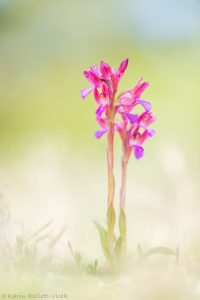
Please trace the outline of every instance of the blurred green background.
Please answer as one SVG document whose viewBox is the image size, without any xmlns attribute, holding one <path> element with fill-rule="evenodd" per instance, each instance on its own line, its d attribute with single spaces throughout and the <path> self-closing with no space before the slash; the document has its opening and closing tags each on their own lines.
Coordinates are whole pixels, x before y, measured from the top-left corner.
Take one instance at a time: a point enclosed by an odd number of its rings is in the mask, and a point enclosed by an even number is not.
<svg viewBox="0 0 200 300">
<path fill-rule="evenodd" d="M 56 135 L 64 137 L 69 141 L 68 146 L 77 148 L 77 144 L 83 147 L 87 144 L 91 144 L 91 136 L 95 128 L 93 112 L 95 106 L 91 98 L 84 104 L 80 101 L 79 90 L 89 84 L 83 79 L 82 71 L 104 59 L 117 68 L 121 60 L 125 57 L 129 57 L 130 61 L 129 67 L 120 89 L 131 86 L 142 76 L 151 83 L 151 87 L 145 96 L 152 101 L 154 111 L 158 116 L 158 135 L 153 147 L 162 140 L 173 139 L 180 142 L 183 147 L 188 149 L 188 158 L 194 157 L 198 158 L 197 147 L 199 143 L 198 127 L 199 89 L 199 34 L 200 30 L 199 11 L 199 1 L 149 1 L 78 1 L 63 0 L 55 1 L 40 1 L 0 0 L 0 65 L 1 97 L 0 118 L 1 152 L 15 152 L 18 147 L 25 144 L 31 136 L 41 134 Z"/>
<path fill-rule="evenodd" d="M 162 243 L 174 246 L 180 244 L 199 253 L 199 222 L 200 212 L 199 197 L 200 137 L 199 133 L 200 123 L 199 113 L 200 105 L 200 2 L 196 0 L 169 1 L 121 0 L 98 1 L 42 0 L 0 0 L 0 182 L 3 201 L 9 204 L 12 219 L 17 220 L 29 228 L 34 228 L 52 219 L 60 225 L 65 223 L 68 227 L 68 237 L 78 246 L 81 240 L 87 240 L 83 250 L 87 253 L 101 252 L 95 230 L 91 221 L 95 219 L 104 221 L 107 194 L 106 189 L 106 169 L 105 140 L 97 141 L 92 135 L 97 128 L 94 111 L 96 107 L 92 97 L 83 102 L 80 97 L 80 90 L 89 86 L 82 74 L 84 70 L 103 59 L 116 68 L 124 57 L 129 57 L 129 66 L 120 86 L 120 90 L 133 86 L 142 75 L 150 84 L 150 88 L 146 91 L 144 99 L 151 101 L 157 121 L 153 126 L 156 130 L 156 136 L 145 145 L 145 158 L 140 161 L 130 160 L 127 194 L 128 223 L 130 234 L 130 249 L 134 248 L 137 241 L 152 245 Z M 118 185 L 120 173 L 120 143 L 116 139 L 116 180 Z M 97 240 L 96 247 L 92 241 Z"/>
</svg>

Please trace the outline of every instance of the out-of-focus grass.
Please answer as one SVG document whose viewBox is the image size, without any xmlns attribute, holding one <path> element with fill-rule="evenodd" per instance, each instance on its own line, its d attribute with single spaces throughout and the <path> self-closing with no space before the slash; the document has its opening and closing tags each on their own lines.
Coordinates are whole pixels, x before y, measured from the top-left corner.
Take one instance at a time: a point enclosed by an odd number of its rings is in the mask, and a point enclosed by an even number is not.
<svg viewBox="0 0 200 300">
<path fill-rule="evenodd" d="M 175 260 L 167 256 L 163 258 L 158 255 L 153 259 L 142 260 L 137 257 L 129 256 L 127 267 L 122 271 L 115 274 L 110 274 L 105 272 L 105 264 L 98 265 L 97 260 L 93 263 L 85 263 L 84 259 L 78 252 L 75 265 L 68 259 L 61 259 L 57 257 L 54 251 L 54 247 L 59 240 L 60 236 L 53 237 L 49 234 L 44 235 L 52 224 L 49 222 L 34 233 L 29 236 L 17 236 L 15 242 L 9 249 L 6 245 L 1 244 L 0 269 L 1 280 L 0 289 L 1 295 L 6 295 L 6 298 L 19 296 L 30 299 L 35 297 L 28 295 L 32 294 L 36 297 L 46 294 L 49 299 L 53 299 L 55 294 L 66 295 L 61 297 L 66 297 L 79 300 L 83 298 L 92 299 L 100 299 L 109 297 L 111 299 L 129 299 L 133 297 L 140 299 L 166 299 L 195 300 L 199 298 L 199 282 L 200 266 L 199 261 L 186 262 L 182 257 L 178 265 Z M 40 242 L 49 244 L 47 248 L 43 252 L 39 246 Z M 3 257 L 2 246 L 6 246 L 6 252 L 7 258 Z M 70 246 L 72 256 L 76 255 Z"/>
</svg>

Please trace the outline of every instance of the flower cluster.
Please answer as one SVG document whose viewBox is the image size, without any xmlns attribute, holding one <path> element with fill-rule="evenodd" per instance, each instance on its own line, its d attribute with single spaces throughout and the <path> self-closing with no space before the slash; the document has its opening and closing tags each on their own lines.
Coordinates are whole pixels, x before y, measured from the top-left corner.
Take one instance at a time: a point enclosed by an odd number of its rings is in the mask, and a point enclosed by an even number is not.
<svg viewBox="0 0 200 300">
<path fill-rule="evenodd" d="M 92 87 L 81 91 L 81 95 L 84 100 L 86 96 L 87 96 L 92 92 L 94 92 L 94 96 L 97 103 L 101 106 L 105 101 L 105 100 L 110 101 L 114 98 L 118 88 L 118 84 L 122 77 L 127 67 L 128 63 L 128 59 L 125 59 L 121 64 L 118 70 L 116 72 L 114 68 L 112 68 L 106 63 L 102 61 L 101 60 L 100 67 L 100 71 L 97 65 L 91 67 L 89 71 L 84 71 L 84 75 L 87 80 L 91 83 Z M 101 87 L 101 93 L 97 90 Z"/>
<path fill-rule="evenodd" d="M 122 77 L 128 65 L 128 59 L 124 59 L 121 63 L 117 71 L 106 63 L 102 61 L 99 69 L 98 66 L 92 66 L 88 71 L 84 71 L 84 76 L 92 85 L 90 88 L 82 90 L 81 95 L 83 99 L 91 93 L 94 92 L 94 98 L 98 106 L 96 113 L 96 120 L 100 127 L 102 128 L 95 133 L 95 138 L 100 138 L 112 128 L 113 130 L 118 132 L 121 138 L 124 147 L 128 156 L 133 151 L 137 159 L 142 158 L 144 150 L 142 145 L 148 137 L 152 137 L 156 132 L 148 127 L 155 119 L 151 112 L 151 104 L 141 98 L 142 94 L 149 85 L 148 82 L 144 82 L 141 78 L 133 89 L 129 89 L 117 96 L 118 84 Z M 143 111 L 141 114 L 133 114 L 134 109 L 138 105 L 142 107 Z"/>
<path fill-rule="evenodd" d="M 116 127 L 119 134 L 123 143 L 123 146 L 126 152 L 126 155 L 128 159 L 132 150 L 133 149 L 135 156 L 138 159 L 142 157 L 144 152 L 144 147 L 143 149 L 142 145 L 146 140 L 147 138 L 151 137 L 155 134 L 154 130 L 149 128 L 148 126 L 153 122 L 154 122 L 155 118 L 150 111 L 146 111 L 139 115 L 135 114 L 127 113 L 124 115 L 122 115 L 122 120 L 121 122 L 117 120 L 116 123 Z"/>
</svg>

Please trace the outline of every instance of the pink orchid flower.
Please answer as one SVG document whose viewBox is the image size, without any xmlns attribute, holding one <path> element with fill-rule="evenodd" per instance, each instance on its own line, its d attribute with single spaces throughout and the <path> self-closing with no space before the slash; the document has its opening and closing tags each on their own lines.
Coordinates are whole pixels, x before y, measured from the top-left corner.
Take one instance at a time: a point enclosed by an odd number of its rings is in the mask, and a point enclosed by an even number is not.
<svg viewBox="0 0 200 300">
<path fill-rule="evenodd" d="M 95 132 L 95 136 L 98 140 L 109 131 L 109 120 L 112 110 L 113 124 L 114 130 L 119 132 L 120 135 L 124 144 L 126 144 L 127 151 L 134 150 L 135 156 L 138 159 L 142 157 L 144 150 L 142 145 L 147 138 L 154 135 L 154 131 L 149 129 L 148 127 L 155 119 L 151 113 L 151 105 L 148 101 L 141 99 L 143 93 L 150 84 L 141 78 L 133 88 L 129 89 L 115 97 L 118 89 L 118 84 L 122 77 L 128 65 L 128 59 L 124 59 L 121 63 L 117 71 L 102 60 L 100 63 L 100 67 L 96 66 L 92 66 L 89 70 L 83 73 L 86 79 L 91 83 L 92 87 L 81 91 L 82 100 L 92 92 L 94 93 L 94 98 L 98 106 L 96 113 L 96 122 L 100 125 L 101 129 Z M 131 113 L 137 105 L 139 105 L 146 111 L 139 116 Z M 121 121 L 115 119 L 117 114 L 121 116 Z"/>
<path fill-rule="evenodd" d="M 142 94 L 149 85 L 149 83 L 145 81 L 144 83 L 142 79 L 140 79 L 133 89 L 130 89 L 120 94 L 117 98 L 115 111 L 115 115 L 118 113 L 123 116 L 123 120 L 125 115 L 129 117 L 127 118 L 131 120 L 131 116 L 136 116 L 131 114 L 130 112 L 138 105 L 142 106 L 145 110 L 146 111 L 150 111 L 151 109 L 151 105 L 150 103 L 146 101 L 141 99 Z M 102 118 L 102 114 L 106 108 L 106 104 L 103 104 L 97 109 L 96 113 L 97 117 L 96 116 L 97 123 L 103 128 L 95 133 L 95 137 L 98 139 L 102 137 L 108 130 L 108 123 L 107 123 L 105 118 Z M 105 98 L 102 93 L 102 98 L 105 99 Z M 137 147 L 135 145 L 135 150 Z M 117 128 L 116 125 L 115 128 Z M 103 103 L 103 99 L 102 102 Z"/>
<path fill-rule="evenodd" d="M 87 80 L 91 83 L 92 87 L 85 89 L 81 90 L 81 96 L 83 100 L 92 92 L 94 92 L 94 98 L 98 105 L 98 109 L 96 111 L 96 115 L 100 118 L 103 112 L 105 112 L 107 107 L 109 106 L 114 98 L 118 88 L 118 84 L 122 77 L 127 67 L 128 63 L 128 59 L 124 59 L 121 63 L 117 71 L 113 68 L 111 68 L 108 64 L 101 60 L 100 67 L 99 69 L 98 66 L 92 66 L 89 71 L 84 71 L 84 75 Z"/>
<path fill-rule="evenodd" d="M 122 77 L 127 67 L 128 63 L 128 59 L 124 59 L 121 63 L 117 71 L 113 68 L 110 67 L 106 62 L 102 61 L 100 63 L 100 70 L 96 65 L 91 67 L 89 71 L 84 71 L 83 73 L 86 79 L 91 83 L 92 87 L 85 89 L 81 90 L 81 96 L 83 100 L 92 92 L 94 91 L 95 93 L 94 95 L 97 102 L 101 100 L 101 95 L 107 96 L 111 98 L 116 94 L 118 86 L 118 84 Z M 102 93 L 103 94 L 98 94 L 98 88 L 102 87 Z"/>
<path fill-rule="evenodd" d="M 142 145 L 148 138 L 154 136 L 155 132 L 154 130 L 149 128 L 148 126 L 152 124 L 155 120 L 156 119 L 154 115 L 150 112 L 149 111 L 145 111 L 140 115 L 136 115 L 128 113 L 122 114 L 122 121 L 117 120 L 116 123 L 116 129 L 120 135 L 128 160 L 130 155 L 133 149 L 136 159 L 140 159 L 143 155 L 144 153 L 144 149 Z"/>
<path fill-rule="evenodd" d="M 146 101 L 141 99 L 141 96 L 142 94 L 149 85 L 149 83 L 148 82 L 144 82 L 142 81 L 144 80 L 140 79 L 134 88 L 126 91 L 121 94 L 120 95 L 118 98 L 117 107 L 117 111 L 120 113 L 126 113 L 131 112 L 136 105 L 141 105 L 146 111 L 150 111 L 151 109 L 151 105 L 150 103 Z"/>
<path fill-rule="evenodd" d="M 128 63 L 128 59 L 124 59 L 121 63 L 117 71 L 113 68 L 109 66 L 106 62 L 102 61 L 100 63 L 100 68 L 97 66 L 92 66 L 89 71 L 84 71 L 83 73 L 86 79 L 91 83 L 92 87 L 85 89 L 81 90 L 81 96 L 83 100 L 91 93 L 94 92 L 94 98 L 98 106 L 96 113 L 96 117 L 97 123 L 103 128 L 95 133 L 95 137 L 98 138 L 102 137 L 108 130 L 108 119 L 110 115 L 111 110 L 113 110 L 113 102 L 118 88 L 118 84 L 122 77 L 127 67 Z M 104 117 L 101 116 L 104 114 Z"/>
</svg>

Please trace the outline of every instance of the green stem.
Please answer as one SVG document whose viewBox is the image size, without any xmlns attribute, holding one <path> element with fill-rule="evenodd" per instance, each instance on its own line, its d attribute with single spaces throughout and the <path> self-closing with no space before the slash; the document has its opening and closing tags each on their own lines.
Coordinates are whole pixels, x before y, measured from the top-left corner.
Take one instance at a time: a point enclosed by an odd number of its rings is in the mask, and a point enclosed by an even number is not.
<svg viewBox="0 0 200 300">
<path fill-rule="evenodd" d="M 127 167 L 129 159 L 131 153 L 130 149 L 127 149 L 125 145 L 123 145 L 122 150 L 121 166 L 122 166 L 121 180 L 120 195 L 120 210 L 125 210 L 126 190 L 126 185 L 127 171 Z"/>
<path fill-rule="evenodd" d="M 126 191 L 126 187 L 127 171 L 127 167 L 131 151 L 128 147 L 128 150 L 125 144 L 123 144 L 122 149 L 122 156 L 121 161 L 122 171 L 121 178 L 120 197 L 120 207 L 119 224 L 119 228 L 121 240 L 121 260 L 123 261 L 125 260 L 126 252 L 126 242 L 127 238 L 126 233 L 127 235 L 126 228 L 126 218 L 125 211 Z"/>
<path fill-rule="evenodd" d="M 108 236 L 108 244 L 111 255 L 111 257 L 113 257 L 114 249 L 115 238 L 114 234 L 115 220 L 114 199 L 115 190 L 115 186 L 114 171 L 113 172 L 114 164 L 114 113 L 113 103 L 112 101 L 110 108 L 107 113 L 108 119 L 109 120 L 107 138 L 107 155 L 108 175 L 108 205 L 107 216 Z"/>
<path fill-rule="evenodd" d="M 127 169 L 127 162 L 122 159 L 122 172 L 121 179 L 120 196 L 120 210 L 125 210 L 125 206 L 126 194 L 126 185 Z"/>
<path fill-rule="evenodd" d="M 119 255 L 120 263 L 124 264 L 126 257 L 126 237 L 126 217 L 125 213 L 123 209 L 120 209 L 119 222 L 120 239 L 121 240 L 120 245 L 120 250 Z"/>
<path fill-rule="evenodd" d="M 114 134 L 113 123 L 109 124 L 109 128 L 107 136 L 107 154 L 108 172 L 108 207 L 114 206 L 113 205 L 114 201 L 115 183 L 113 169 L 114 161 L 113 146 L 114 138 Z"/>
</svg>

